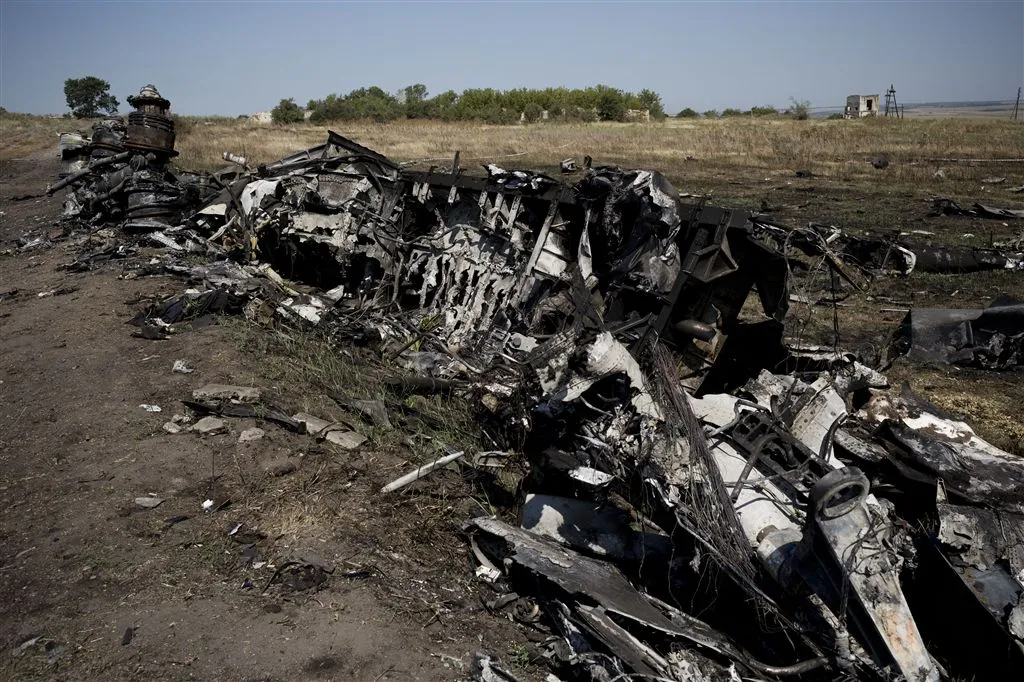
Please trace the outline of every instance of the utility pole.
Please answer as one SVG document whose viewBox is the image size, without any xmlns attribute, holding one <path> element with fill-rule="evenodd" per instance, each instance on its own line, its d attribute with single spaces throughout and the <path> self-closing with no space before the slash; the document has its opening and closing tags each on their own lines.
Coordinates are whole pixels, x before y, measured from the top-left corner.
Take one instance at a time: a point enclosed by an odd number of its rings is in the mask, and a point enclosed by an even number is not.
<svg viewBox="0 0 1024 682">
<path fill-rule="evenodd" d="M 891 115 L 897 118 L 902 118 L 901 112 L 896 100 L 896 92 L 892 83 L 886 93 L 886 101 L 885 105 L 884 116 L 887 117 Z"/>
<path fill-rule="evenodd" d="M 1018 89 L 1017 96 L 1012 115 L 1012 120 L 1017 121 L 1019 113 L 1022 88 L 1019 85 Z"/>
</svg>

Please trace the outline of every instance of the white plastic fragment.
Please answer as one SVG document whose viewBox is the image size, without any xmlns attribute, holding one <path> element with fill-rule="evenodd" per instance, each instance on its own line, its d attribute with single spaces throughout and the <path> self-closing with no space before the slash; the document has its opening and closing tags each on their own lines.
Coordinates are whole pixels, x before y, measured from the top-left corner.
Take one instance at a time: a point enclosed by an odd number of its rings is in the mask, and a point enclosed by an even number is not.
<svg viewBox="0 0 1024 682">
<path fill-rule="evenodd" d="M 464 451 L 460 451 L 455 453 L 443 456 L 395 480 L 381 488 L 381 493 L 387 493 L 395 491 L 425 476 L 437 468 L 444 466 L 464 456 Z"/>
<path fill-rule="evenodd" d="M 495 568 L 481 565 L 477 567 L 475 574 L 479 578 L 488 583 L 493 583 L 501 577 L 501 571 Z"/>
<path fill-rule="evenodd" d="M 189 374 L 195 371 L 194 368 L 188 367 L 184 360 L 179 359 L 174 361 L 172 368 L 172 372 L 177 373 L 185 374 Z"/>
<path fill-rule="evenodd" d="M 157 413 L 162 411 L 162 408 L 160 406 L 153 404 L 140 404 L 139 407 L 144 410 L 151 413 Z"/>
<path fill-rule="evenodd" d="M 207 499 L 201 505 L 204 512 L 209 512 L 212 508 L 214 504 L 213 500 Z"/>
<path fill-rule="evenodd" d="M 583 466 L 579 466 L 569 470 L 569 476 L 575 480 L 590 486 L 599 487 L 603 487 L 609 484 L 614 480 L 614 476 L 590 467 Z"/>
</svg>

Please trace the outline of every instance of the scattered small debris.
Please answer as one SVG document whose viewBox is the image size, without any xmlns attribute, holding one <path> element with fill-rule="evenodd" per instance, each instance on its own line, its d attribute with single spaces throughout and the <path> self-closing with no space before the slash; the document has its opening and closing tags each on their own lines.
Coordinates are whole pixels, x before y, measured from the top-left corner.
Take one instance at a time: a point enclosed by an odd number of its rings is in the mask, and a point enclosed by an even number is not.
<svg viewBox="0 0 1024 682">
<path fill-rule="evenodd" d="M 37 298 L 44 298 L 65 295 L 79 291 L 77 286 L 65 286 L 59 288 L 38 293 Z"/>
<path fill-rule="evenodd" d="M 256 441 L 262 439 L 265 435 L 265 431 L 257 427 L 252 427 L 242 431 L 238 439 L 238 443 L 244 443 Z"/>
<path fill-rule="evenodd" d="M 180 359 L 174 361 L 172 368 L 172 372 L 176 373 L 187 374 L 193 373 L 195 369 L 187 366 L 186 361 Z"/>
<path fill-rule="evenodd" d="M 190 431 L 198 433 L 202 435 L 214 435 L 227 431 L 227 421 L 216 417 L 208 416 L 202 418 L 190 427 Z"/>
<path fill-rule="evenodd" d="M 261 393 L 259 388 L 216 384 L 209 384 L 191 392 L 193 399 L 199 401 L 213 401 L 228 400 L 246 403 L 255 403 L 260 401 Z"/>
<path fill-rule="evenodd" d="M 292 416 L 293 420 L 303 425 L 306 433 L 349 450 L 356 449 L 366 442 L 366 437 L 338 423 L 330 422 L 305 413 L 298 413 Z"/>
<path fill-rule="evenodd" d="M 497 660 L 478 652 L 474 654 L 470 674 L 470 679 L 474 682 L 518 682 L 517 678 L 499 665 Z"/>
<path fill-rule="evenodd" d="M 402 476 L 381 488 L 381 493 L 389 493 L 398 490 L 430 473 L 436 469 L 447 465 L 463 457 L 465 453 L 462 451 L 457 451 L 443 456 L 431 462 L 420 467 L 414 471 Z"/>
<path fill-rule="evenodd" d="M 277 569 L 267 582 L 261 592 L 266 592 L 273 584 L 280 584 L 287 589 L 295 592 L 318 591 L 326 585 L 329 577 L 334 571 L 318 565 L 296 561 L 285 561 Z"/>
<path fill-rule="evenodd" d="M 336 390 L 329 392 L 329 396 L 336 402 L 343 407 L 359 414 L 376 426 L 391 429 L 392 424 L 384 404 L 379 400 L 363 400 L 352 398 L 342 391 Z"/>
</svg>

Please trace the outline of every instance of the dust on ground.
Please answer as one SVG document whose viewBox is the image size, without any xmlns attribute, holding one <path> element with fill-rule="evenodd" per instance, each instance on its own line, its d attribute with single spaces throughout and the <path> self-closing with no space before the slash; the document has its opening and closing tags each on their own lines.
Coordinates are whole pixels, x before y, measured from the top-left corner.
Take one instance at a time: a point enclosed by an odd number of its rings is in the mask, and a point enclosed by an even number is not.
<svg viewBox="0 0 1024 682">
<path fill-rule="evenodd" d="M 57 268 L 73 258 L 71 244 L 20 253 L 14 241 L 30 228 L 56 224 L 61 198 L 11 199 L 40 193 L 59 168 L 49 153 L 0 165 L 0 505 L 5 510 L 0 520 L 0 679 L 105 680 L 149 679 L 286 680 L 462 680 L 472 651 L 495 653 L 514 669 L 528 662 L 528 640 L 520 629 L 487 613 L 458 531 L 459 521 L 482 513 L 456 473 L 439 472 L 428 486 L 384 500 L 376 492 L 382 483 L 407 471 L 414 456 L 405 446 L 343 454 L 324 443 L 262 423 L 266 437 L 246 444 L 236 441 L 252 420 L 229 420 L 230 432 L 221 435 L 169 434 L 163 428 L 193 389 L 209 382 L 260 387 L 277 404 L 294 411 L 309 406 L 313 389 L 282 380 L 279 365 L 251 352 L 256 335 L 274 332 L 223 323 L 155 342 L 131 337 L 127 322 L 147 301 L 181 293 L 182 281 L 164 277 L 119 279 L 116 268 L 73 274 Z M 331 569 L 321 589 L 292 590 L 268 580 L 288 560 Z M 165 501 L 154 509 L 141 508 L 134 499 L 152 494 Z M 231 503 L 209 514 L 200 507 L 206 499 Z M 178 358 L 196 370 L 190 374 L 171 373 Z M 143 410 L 144 403 L 162 407 L 158 414 Z M 38 297 L 65 287 L 70 293 Z M 529 680 L 537 671 L 519 671 Z"/>
</svg>

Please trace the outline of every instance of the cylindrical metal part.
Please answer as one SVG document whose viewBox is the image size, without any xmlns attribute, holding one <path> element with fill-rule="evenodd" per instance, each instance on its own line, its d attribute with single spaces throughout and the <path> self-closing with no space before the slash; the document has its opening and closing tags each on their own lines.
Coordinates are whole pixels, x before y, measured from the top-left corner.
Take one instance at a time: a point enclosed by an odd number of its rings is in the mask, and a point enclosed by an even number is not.
<svg viewBox="0 0 1024 682">
<path fill-rule="evenodd" d="M 677 322 L 673 328 L 678 332 L 685 335 L 705 341 L 709 341 L 713 340 L 716 334 L 715 328 L 709 324 L 690 319 Z"/>
</svg>

